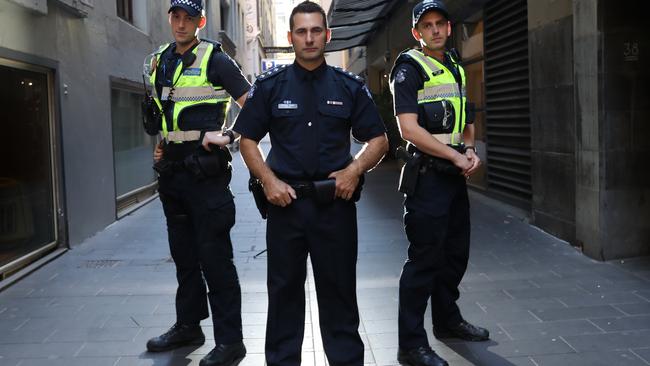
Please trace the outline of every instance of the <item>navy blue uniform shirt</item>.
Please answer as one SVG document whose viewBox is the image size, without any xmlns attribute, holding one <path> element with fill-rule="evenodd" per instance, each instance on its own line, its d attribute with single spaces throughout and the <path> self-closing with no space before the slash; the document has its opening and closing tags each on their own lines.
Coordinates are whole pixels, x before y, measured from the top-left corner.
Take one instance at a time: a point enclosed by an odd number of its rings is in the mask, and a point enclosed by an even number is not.
<svg viewBox="0 0 650 366">
<path fill-rule="evenodd" d="M 269 132 L 272 146 L 266 162 L 280 178 L 302 180 L 324 179 L 332 172 L 345 168 L 352 161 L 350 131 L 355 139 L 364 142 L 385 133 L 385 127 L 367 88 L 358 77 L 327 65 L 324 61 L 319 67 L 312 71 L 308 71 L 296 63 L 279 67 L 259 77 L 249 92 L 248 98 L 235 123 L 234 130 L 249 139 L 259 141 Z"/>
</svg>

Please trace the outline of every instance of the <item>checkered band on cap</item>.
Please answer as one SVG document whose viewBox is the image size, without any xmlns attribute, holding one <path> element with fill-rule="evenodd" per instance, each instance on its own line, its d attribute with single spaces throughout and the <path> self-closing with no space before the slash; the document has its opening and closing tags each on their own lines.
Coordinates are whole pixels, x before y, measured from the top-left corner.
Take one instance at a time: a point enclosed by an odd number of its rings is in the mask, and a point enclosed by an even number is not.
<svg viewBox="0 0 650 366">
<path fill-rule="evenodd" d="M 203 9 L 202 1 L 200 0 L 173 0 L 171 1 L 170 10 L 174 7 L 181 7 L 187 10 L 188 10 L 192 9 L 195 14 L 200 13 Z"/>
</svg>

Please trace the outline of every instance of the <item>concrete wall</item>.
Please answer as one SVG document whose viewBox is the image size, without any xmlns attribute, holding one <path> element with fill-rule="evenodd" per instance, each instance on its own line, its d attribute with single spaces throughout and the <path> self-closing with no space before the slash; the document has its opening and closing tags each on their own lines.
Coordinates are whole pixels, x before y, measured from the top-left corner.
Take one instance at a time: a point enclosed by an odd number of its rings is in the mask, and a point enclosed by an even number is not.
<svg viewBox="0 0 650 366">
<path fill-rule="evenodd" d="M 532 216 L 534 224 L 565 240 L 574 241 L 575 237 L 575 143 L 576 133 L 574 116 L 573 23 L 572 0 L 547 1 L 543 2 L 530 0 L 528 4 L 530 88 L 531 143 L 532 163 Z"/>
<path fill-rule="evenodd" d="M 63 161 L 61 174 L 65 183 L 62 199 L 67 210 L 62 213 L 67 221 L 69 244 L 75 245 L 115 221 L 115 185 L 114 178 L 110 95 L 110 77 L 141 82 L 142 62 L 146 54 L 171 38 L 166 18 L 167 3 L 148 1 L 148 27 L 150 34 L 146 34 L 116 16 L 116 3 L 109 1 L 94 1 L 94 7 L 88 10 L 88 17 L 81 17 L 51 0 L 45 12 L 38 12 L 6 0 L 0 0 L 0 47 L 22 54 L 58 61 L 58 69 L 53 70 L 56 80 L 54 87 L 58 96 L 55 107 L 60 113 L 55 121 L 61 132 Z"/>
<path fill-rule="evenodd" d="M 650 96 L 650 77 L 647 65 L 648 36 L 643 36 L 644 28 L 642 16 L 631 2 L 602 1 L 575 1 L 574 7 L 575 17 L 574 25 L 576 96 L 578 137 L 576 141 L 577 180 L 576 201 L 576 238 L 586 254 L 597 259 L 605 260 L 650 254 L 650 175 L 646 168 L 646 157 L 650 151 L 650 129 L 647 123 L 650 107 L 647 102 Z"/>
<path fill-rule="evenodd" d="M 647 158 L 650 154 L 650 127 L 648 123 L 650 116 L 650 71 L 648 67 L 648 52 L 650 45 L 645 17 L 635 2 L 604 0 L 598 10 L 602 15 L 602 61 L 601 120 L 600 152 L 602 172 L 601 177 L 601 254 L 606 259 L 645 255 L 650 254 L 650 171 L 647 167 Z"/>
</svg>

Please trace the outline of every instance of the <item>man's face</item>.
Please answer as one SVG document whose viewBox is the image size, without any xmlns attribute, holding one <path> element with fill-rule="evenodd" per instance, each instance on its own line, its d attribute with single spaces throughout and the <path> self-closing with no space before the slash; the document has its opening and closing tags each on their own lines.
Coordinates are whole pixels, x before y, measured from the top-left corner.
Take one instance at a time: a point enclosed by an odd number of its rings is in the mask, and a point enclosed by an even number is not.
<svg viewBox="0 0 650 366">
<path fill-rule="evenodd" d="M 288 39 L 290 44 L 292 44 L 295 52 L 296 59 L 309 62 L 318 60 L 323 58 L 326 43 L 329 42 L 331 31 L 325 27 L 324 19 L 320 13 L 296 13 L 294 16 L 294 27 L 292 31 L 288 32 Z"/>
<path fill-rule="evenodd" d="M 169 15 L 169 21 L 171 26 L 172 34 L 177 44 L 186 44 L 192 42 L 198 34 L 202 21 L 202 15 L 190 16 L 183 8 L 174 8 Z"/>
<path fill-rule="evenodd" d="M 440 13 L 436 11 L 429 11 L 422 15 L 416 26 L 412 31 L 414 38 L 420 42 L 422 46 L 434 51 L 444 50 L 447 39 L 451 32 L 451 26 L 448 20 Z"/>
</svg>

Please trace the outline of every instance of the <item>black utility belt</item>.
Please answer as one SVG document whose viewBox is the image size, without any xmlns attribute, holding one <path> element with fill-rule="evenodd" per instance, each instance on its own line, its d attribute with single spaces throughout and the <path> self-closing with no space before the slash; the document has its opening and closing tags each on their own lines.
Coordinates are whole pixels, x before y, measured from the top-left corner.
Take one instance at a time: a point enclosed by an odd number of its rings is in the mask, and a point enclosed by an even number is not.
<svg viewBox="0 0 650 366">
<path fill-rule="evenodd" d="M 336 183 L 336 179 L 324 179 L 326 180 L 308 181 L 287 181 L 286 183 L 290 185 L 295 191 L 297 198 L 313 198 L 320 203 L 329 203 L 335 199 Z"/>
<path fill-rule="evenodd" d="M 282 179 L 293 188 L 298 199 L 303 198 L 309 198 L 313 199 L 320 204 L 328 204 L 333 202 L 336 198 L 336 180 L 332 178 L 321 180 L 298 180 L 300 181 Z M 359 182 L 351 199 L 351 201 L 356 202 L 360 199 L 360 196 L 365 177 L 361 176 Z"/>
<path fill-rule="evenodd" d="M 153 169 L 162 177 L 169 176 L 179 171 L 187 171 L 191 173 L 198 179 L 202 179 L 222 176 L 231 169 L 230 164 L 232 158 L 228 150 L 220 149 L 213 147 L 213 151 L 209 152 L 205 150 L 199 145 L 194 152 L 186 155 L 180 160 L 178 155 L 171 158 L 164 158 L 153 165 Z M 172 152 L 165 150 L 163 156 Z"/>
</svg>

